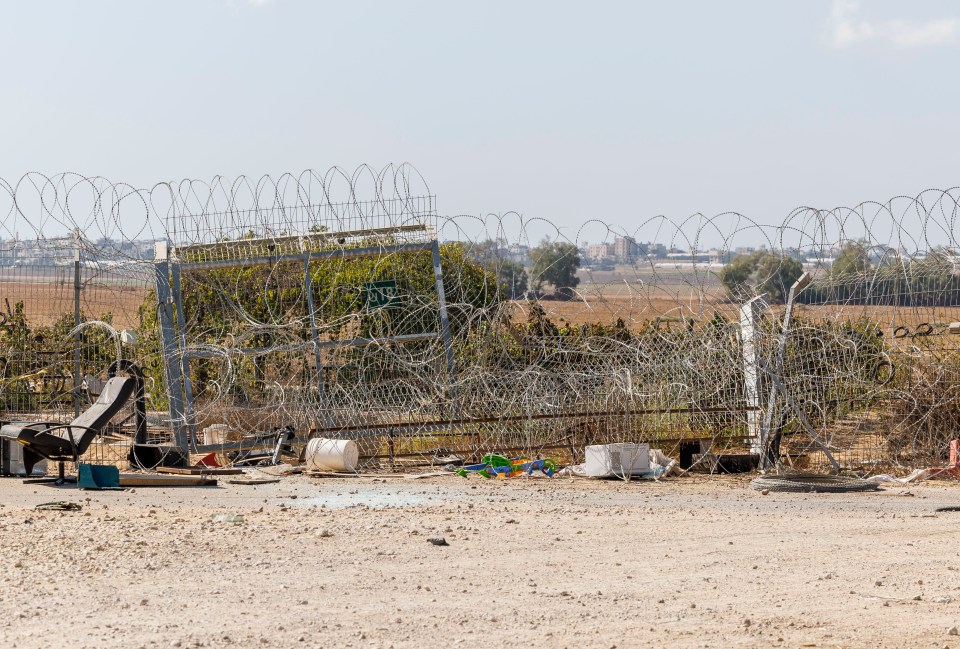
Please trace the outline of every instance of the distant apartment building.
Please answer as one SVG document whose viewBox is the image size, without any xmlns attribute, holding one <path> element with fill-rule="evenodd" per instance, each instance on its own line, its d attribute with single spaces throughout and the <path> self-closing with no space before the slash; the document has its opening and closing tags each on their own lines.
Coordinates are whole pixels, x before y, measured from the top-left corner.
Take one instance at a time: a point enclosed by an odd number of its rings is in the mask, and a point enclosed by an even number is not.
<svg viewBox="0 0 960 649">
<path fill-rule="evenodd" d="M 14 239 L 0 240 L 0 266 L 33 266 L 72 263 L 75 255 L 75 239 L 71 236 L 39 239 Z M 118 253 L 127 259 L 151 260 L 154 255 L 155 241 L 149 240 L 126 241 L 101 238 L 94 243 L 102 253 Z M 84 258 L 84 263 L 93 263 L 97 260 Z M 105 258 L 101 253 L 100 258 Z"/>
<path fill-rule="evenodd" d="M 592 261 L 604 261 L 612 259 L 614 255 L 614 244 L 606 243 L 600 243 L 596 244 L 589 244 L 586 248 L 586 258 Z"/>
<path fill-rule="evenodd" d="M 628 263 L 635 260 L 643 255 L 643 248 L 631 237 L 616 237 L 613 246 L 613 255 L 619 262 Z"/>
<path fill-rule="evenodd" d="M 582 251 L 585 258 L 591 262 L 613 262 L 629 264 L 648 257 L 661 258 L 666 256 L 667 250 L 663 244 L 645 243 L 639 243 L 634 238 L 617 236 L 613 243 L 599 243 L 586 245 Z"/>
</svg>

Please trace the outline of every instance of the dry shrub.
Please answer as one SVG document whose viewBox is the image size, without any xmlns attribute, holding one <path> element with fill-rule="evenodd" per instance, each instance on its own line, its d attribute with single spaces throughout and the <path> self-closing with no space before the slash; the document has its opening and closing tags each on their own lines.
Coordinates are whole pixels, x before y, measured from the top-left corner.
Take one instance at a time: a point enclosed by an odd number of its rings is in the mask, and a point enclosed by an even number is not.
<svg viewBox="0 0 960 649">
<path fill-rule="evenodd" d="M 899 463 L 915 466 L 943 464 L 948 457 L 950 441 L 960 437 L 960 354 L 952 352 L 947 354 L 915 359 L 906 377 L 902 379 L 894 397 L 886 402 L 889 427 L 885 435 L 891 458 Z"/>
</svg>

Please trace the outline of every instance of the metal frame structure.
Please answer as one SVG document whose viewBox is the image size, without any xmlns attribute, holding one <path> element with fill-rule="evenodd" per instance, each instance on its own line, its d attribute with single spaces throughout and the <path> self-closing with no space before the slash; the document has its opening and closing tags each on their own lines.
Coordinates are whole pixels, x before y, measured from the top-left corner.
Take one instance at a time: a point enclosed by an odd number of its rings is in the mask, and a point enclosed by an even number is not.
<svg viewBox="0 0 960 649">
<path fill-rule="evenodd" d="M 203 269 L 207 270 L 302 260 L 311 328 L 311 341 L 317 367 L 317 384 L 321 402 L 325 395 L 321 350 L 385 343 L 401 343 L 439 338 L 443 340 L 448 383 L 452 395 L 454 381 L 454 358 L 442 269 L 439 242 L 432 227 L 422 224 L 386 228 L 249 239 L 238 242 L 196 244 L 178 247 L 169 242 L 159 242 L 156 247 L 154 266 L 164 369 L 169 395 L 169 412 L 174 444 L 179 450 L 198 452 L 224 449 L 223 445 L 209 448 L 198 444 L 193 393 L 189 363 L 190 359 L 206 357 L 207 352 L 189 350 L 184 327 L 185 315 L 182 298 L 181 273 L 185 270 Z M 311 261 L 333 258 L 350 259 L 366 256 L 406 252 L 418 252 L 430 249 L 439 306 L 440 331 L 376 338 L 361 338 L 320 342 L 312 293 Z M 314 250 L 312 243 L 399 234 L 420 233 L 427 235 L 427 241 Z M 243 252 L 256 250 L 258 245 L 265 242 L 275 248 L 280 243 L 284 249 L 294 245 L 300 250 L 269 256 L 256 255 L 244 258 Z M 229 246 L 237 256 L 229 259 L 195 259 L 205 252 L 221 250 Z M 333 418 L 329 413 L 322 427 L 333 428 Z M 239 350 L 251 354 L 269 351 L 251 348 Z"/>
</svg>

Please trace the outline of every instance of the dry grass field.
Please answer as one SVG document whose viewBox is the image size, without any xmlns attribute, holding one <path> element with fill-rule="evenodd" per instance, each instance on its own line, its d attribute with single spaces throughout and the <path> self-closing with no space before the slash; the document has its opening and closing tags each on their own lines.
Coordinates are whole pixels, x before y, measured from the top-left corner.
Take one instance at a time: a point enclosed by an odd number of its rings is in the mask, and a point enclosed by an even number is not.
<svg viewBox="0 0 960 649">
<path fill-rule="evenodd" d="M 619 317 L 630 327 L 640 327 L 651 321 L 659 318 L 668 323 L 672 320 L 679 323 L 681 319 L 708 320 L 717 312 L 729 319 L 737 318 L 737 305 L 715 298 L 700 299 L 695 296 L 685 295 L 670 297 L 664 295 L 639 293 L 631 295 L 605 293 L 598 295 L 585 292 L 584 298 L 570 301 L 544 300 L 540 304 L 552 320 L 577 325 L 592 323 L 614 323 Z M 526 308 L 525 303 L 518 303 L 518 308 L 522 313 Z"/>
<path fill-rule="evenodd" d="M 639 328 L 656 319 L 662 319 L 664 326 L 675 326 L 681 319 L 708 320 L 716 314 L 733 321 L 739 318 L 739 306 L 728 299 L 717 281 L 705 281 L 701 287 L 679 272 L 666 277 L 640 276 L 629 277 L 617 272 L 599 271 L 590 275 L 596 281 L 599 274 L 604 282 L 583 282 L 578 289 L 580 300 L 542 300 L 541 305 L 552 320 L 577 325 L 591 323 L 614 323 L 620 317 L 629 327 Z M 869 321 L 879 324 L 888 335 L 901 324 L 912 331 L 920 322 L 943 326 L 960 320 L 960 307 L 906 307 L 843 305 L 813 305 L 797 304 L 795 316 L 814 320 Z M 63 314 L 73 312 L 73 282 L 53 278 L 46 282 L 13 282 L 0 279 L 0 311 L 4 312 L 22 300 L 29 320 L 33 325 L 49 325 Z M 138 312 L 148 294 L 148 286 L 95 283 L 88 283 L 81 292 L 81 307 L 87 318 L 112 313 L 116 327 L 129 328 L 139 325 Z M 528 308 L 526 301 L 514 301 L 515 318 L 522 321 Z M 774 305 L 771 312 L 779 315 L 784 307 Z"/>
<path fill-rule="evenodd" d="M 72 314 L 74 309 L 74 289 L 72 284 L 57 281 L 43 282 L 20 282 L 0 281 L 0 311 L 6 314 L 8 306 L 12 310 L 18 301 L 23 301 L 27 319 L 33 325 L 48 326 L 64 314 Z M 88 318 L 98 318 L 107 313 L 112 313 L 115 326 L 129 328 L 139 325 L 138 310 L 149 292 L 145 286 L 135 286 L 88 284 L 81 292 L 81 309 Z"/>
</svg>

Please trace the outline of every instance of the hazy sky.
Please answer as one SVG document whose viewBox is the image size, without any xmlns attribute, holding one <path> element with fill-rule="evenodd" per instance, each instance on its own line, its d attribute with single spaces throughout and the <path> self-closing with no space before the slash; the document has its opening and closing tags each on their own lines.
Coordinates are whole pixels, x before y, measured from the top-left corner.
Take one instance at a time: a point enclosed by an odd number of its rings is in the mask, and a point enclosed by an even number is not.
<svg viewBox="0 0 960 649">
<path fill-rule="evenodd" d="M 829 207 L 960 184 L 960 88 L 960 5 L 946 0 L 884 1 L 798 0 L 611 2 L 393 2 L 278 0 L 200 0 L 151 2 L 33 2 L 6 0 L 0 4 L 0 64 L 3 74 L 0 108 L 0 176 L 12 181 L 28 171 L 74 171 L 142 185 L 187 177 L 269 173 L 410 162 L 426 177 L 443 214 L 509 212 L 553 220 L 570 232 L 591 217 L 621 226 L 661 213 L 674 218 L 733 210 L 773 223 L 799 204 Z"/>
</svg>

